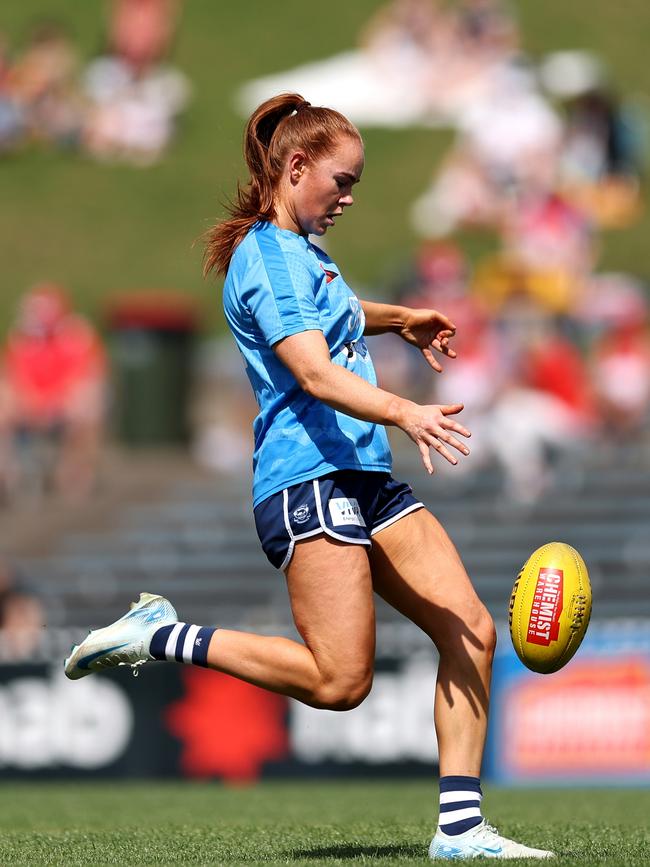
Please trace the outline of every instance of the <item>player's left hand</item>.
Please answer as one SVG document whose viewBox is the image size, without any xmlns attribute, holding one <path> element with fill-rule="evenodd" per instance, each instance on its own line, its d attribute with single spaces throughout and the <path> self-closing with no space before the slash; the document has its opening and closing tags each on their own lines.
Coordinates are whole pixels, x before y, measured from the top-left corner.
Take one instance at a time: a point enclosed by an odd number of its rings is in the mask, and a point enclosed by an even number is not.
<svg viewBox="0 0 650 867">
<path fill-rule="evenodd" d="M 443 368 L 433 353 L 433 350 L 451 358 L 456 358 L 456 353 L 449 345 L 449 340 L 456 334 L 456 327 L 448 318 L 438 311 L 433 309 L 422 309 L 406 308 L 406 315 L 399 333 L 405 341 L 419 348 L 428 364 L 437 372 L 441 372 Z"/>
</svg>

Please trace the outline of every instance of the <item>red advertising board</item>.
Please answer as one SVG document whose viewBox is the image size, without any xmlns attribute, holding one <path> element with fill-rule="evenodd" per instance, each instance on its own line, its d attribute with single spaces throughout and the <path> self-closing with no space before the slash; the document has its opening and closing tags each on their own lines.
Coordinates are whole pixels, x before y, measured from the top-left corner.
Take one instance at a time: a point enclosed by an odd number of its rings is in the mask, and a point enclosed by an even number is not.
<svg viewBox="0 0 650 867">
<path fill-rule="evenodd" d="M 576 658 L 560 671 L 550 675 L 537 675 L 525 669 L 512 653 L 503 652 L 495 667 L 492 709 L 486 769 L 491 778 L 504 783 L 523 782 L 637 782 L 650 779 L 650 655 L 644 639 L 637 633 L 638 640 L 620 633 L 617 641 L 611 633 L 600 637 L 597 626 Z"/>
</svg>

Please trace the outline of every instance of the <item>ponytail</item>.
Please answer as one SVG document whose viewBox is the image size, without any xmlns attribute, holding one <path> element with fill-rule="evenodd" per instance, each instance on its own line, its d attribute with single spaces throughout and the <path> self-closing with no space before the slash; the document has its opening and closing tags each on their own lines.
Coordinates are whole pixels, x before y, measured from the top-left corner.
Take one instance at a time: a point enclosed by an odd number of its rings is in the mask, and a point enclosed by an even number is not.
<svg viewBox="0 0 650 867">
<path fill-rule="evenodd" d="M 296 92 L 278 95 L 262 103 L 250 117 L 244 133 L 244 155 L 250 174 L 250 182 L 243 189 L 238 183 L 236 199 L 227 206 L 230 217 L 219 222 L 206 233 L 206 245 L 204 257 L 204 276 L 213 271 L 225 274 L 235 249 L 256 221 L 271 221 L 275 216 L 275 192 L 283 170 L 286 157 L 290 150 L 302 150 L 309 159 L 317 159 L 334 148 L 339 138 L 343 135 L 360 139 L 360 134 L 354 125 L 338 112 L 327 108 L 314 107 Z"/>
</svg>

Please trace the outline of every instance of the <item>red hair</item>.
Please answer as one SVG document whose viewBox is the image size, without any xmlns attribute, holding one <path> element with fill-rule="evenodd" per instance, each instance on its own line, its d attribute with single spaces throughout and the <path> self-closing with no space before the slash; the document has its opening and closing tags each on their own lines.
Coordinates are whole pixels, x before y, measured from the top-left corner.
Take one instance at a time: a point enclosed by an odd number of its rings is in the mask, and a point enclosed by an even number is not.
<svg viewBox="0 0 650 867">
<path fill-rule="evenodd" d="M 250 172 L 250 181 L 244 189 L 238 185 L 236 199 L 227 207 L 231 217 L 219 222 L 206 233 L 207 240 L 204 258 L 204 275 L 210 272 L 225 273 L 235 250 L 255 222 L 272 220 L 275 215 L 275 192 L 288 155 L 292 151 L 302 151 L 308 159 L 315 160 L 334 151 L 342 135 L 361 140 L 360 133 L 348 119 L 333 109 L 313 106 L 297 93 L 287 93 L 278 95 L 262 103 L 249 118 L 244 135 L 244 156 Z"/>
</svg>

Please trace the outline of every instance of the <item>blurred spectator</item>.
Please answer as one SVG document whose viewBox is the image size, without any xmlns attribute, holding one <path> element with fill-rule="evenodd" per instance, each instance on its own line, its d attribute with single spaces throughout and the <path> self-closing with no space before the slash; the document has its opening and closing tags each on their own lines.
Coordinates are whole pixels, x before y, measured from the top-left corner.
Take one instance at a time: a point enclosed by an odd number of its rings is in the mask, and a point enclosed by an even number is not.
<svg viewBox="0 0 650 867">
<path fill-rule="evenodd" d="M 18 662 L 30 659 L 41 638 L 45 624 L 45 613 L 40 600 L 19 577 L 7 562 L 0 560 L 0 660 L 4 662 Z"/>
<path fill-rule="evenodd" d="M 505 492 L 508 498 L 521 503 L 534 503 L 547 489 L 554 479 L 552 458 L 558 458 L 581 445 L 582 426 L 576 424 L 576 418 L 564 402 L 549 393 L 530 388 L 513 380 L 501 392 L 490 416 L 491 446 L 505 473 Z"/>
<path fill-rule="evenodd" d="M 468 265 L 460 248 L 453 241 L 429 241 L 422 244 L 417 253 L 415 263 L 415 272 L 411 285 L 405 287 L 400 301 L 407 306 L 436 308 L 440 309 L 454 305 L 457 301 L 465 299 L 468 291 Z"/>
<path fill-rule="evenodd" d="M 466 293 L 467 281 L 467 263 L 461 250 L 454 242 L 446 241 L 442 242 L 426 243 L 421 246 L 418 257 L 418 271 L 420 275 L 422 285 L 426 292 L 436 296 L 459 297 Z"/>
<path fill-rule="evenodd" d="M 591 436 L 594 419 L 586 366 L 576 347 L 561 333 L 556 322 L 529 297 L 513 296 L 494 319 L 498 340 L 500 375 L 497 392 L 489 409 L 486 430 L 489 447 L 504 471 L 506 495 L 518 502 L 531 504 L 541 496 L 554 479 L 554 467 L 557 461 L 581 446 L 585 439 Z"/>
<path fill-rule="evenodd" d="M 1 468 L 5 487 L 11 492 L 22 488 L 53 489 L 70 498 L 84 497 L 90 492 L 95 481 L 106 408 L 106 363 L 103 349 L 97 335 L 86 320 L 71 311 L 65 292 L 58 285 L 38 284 L 22 300 L 16 323 L 9 334 L 2 358 L 2 398 L 0 404 L 3 414 L 5 465 Z"/>
<path fill-rule="evenodd" d="M 97 158 L 104 160 L 123 160 L 139 166 L 151 165 L 159 160 L 173 139 L 178 118 L 189 100 L 190 88 L 188 79 L 165 60 L 176 25 L 179 5 L 175 0 L 113 0 L 109 25 L 109 53 L 95 58 L 85 70 L 83 80 L 84 92 L 89 104 L 83 139 L 85 149 Z"/>
<path fill-rule="evenodd" d="M 406 274 L 401 275 L 398 283 L 393 285 L 393 291 L 397 294 L 400 304 L 418 308 L 436 308 L 445 312 L 462 331 L 466 320 L 465 311 L 467 299 L 467 264 L 459 247 L 452 242 L 442 241 L 429 241 L 422 244 L 416 256 L 414 267 Z M 422 366 L 420 357 L 405 344 L 396 345 L 386 334 L 367 339 L 382 387 L 397 393 L 407 392 L 414 400 L 426 402 L 431 398 L 431 371 L 426 365 Z"/>
<path fill-rule="evenodd" d="M 560 164 L 560 181 L 567 192 L 601 227 L 622 227 L 634 221 L 640 213 L 640 187 L 639 182 L 642 166 L 642 132 L 638 121 L 631 112 L 626 110 L 610 92 L 603 88 L 591 90 L 575 98 L 567 105 L 567 120 Z"/>
<path fill-rule="evenodd" d="M 494 0 L 461 0 L 456 11 L 459 32 L 465 51 L 471 53 L 479 51 L 487 55 L 507 55 L 515 52 L 519 46 L 519 33 L 514 18 L 512 8 Z"/>
<path fill-rule="evenodd" d="M 10 82 L 11 65 L 6 37 L 0 32 L 0 155 L 8 151 L 15 150 L 21 142 L 25 134 L 26 123 L 23 111 L 12 93 Z"/>
<path fill-rule="evenodd" d="M 600 341 L 595 348 L 592 363 L 593 376 L 603 432 L 610 439 L 634 437 L 648 427 L 650 404 L 650 336 L 645 325 L 638 324 L 615 329 L 609 337 Z"/>
<path fill-rule="evenodd" d="M 14 101 L 23 111 L 30 135 L 35 139 L 41 139 L 61 145 L 74 145 L 79 135 L 83 117 L 83 109 L 76 82 L 78 63 L 77 53 L 67 29 L 58 21 L 48 20 L 39 22 L 33 27 L 26 49 L 9 70 L 8 77 L 8 87 Z"/>
<path fill-rule="evenodd" d="M 562 159 L 562 168 L 569 179 L 596 182 L 606 177 L 615 175 L 638 176 L 640 168 L 638 164 L 631 131 L 626 124 L 620 107 L 612 94 L 602 89 L 593 89 L 575 98 L 567 105 L 567 117 Z"/>
<path fill-rule="evenodd" d="M 160 65 L 141 70 L 131 67 L 126 61 L 114 56 L 97 57 L 89 64 L 84 75 L 84 91 L 90 105 L 84 130 L 83 143 L 86 150 L 95 157 L 106 160 L 124 160 L 138 166 L 148 166 L 159 160 L 171 142 L 175 132 L 177 119 L 189 100 L 190 89 L 188 81 L 181 72 L 167 65 Z"/>
<path fill-rule="evenodd" d="M 576 430 L 589 431 L 595 420 L 592 389 L 586 364 L 577 346 L 562 334 L 555 321 L 549 317 L 539 316 L 537 333 L 529 341 L 520 365 L 522 381 L 529 387 L 554 397 L 564 405 L 566 412 L 572 416 L 572 427 Z"/>
<path fill-rule="evenodd" d="M 377 11 L 365 26 L 360 37 L 360 42 L 365 51 L 384 57 L 389 56 L 393 59 L 400 56 L 419 55 L 424 62 L 428 59 L 435 46 L 435 41 L 444 23 L 444 13 L 438 0 L 393 0 Z"/>
<path fill-rule="evenodd" d="M 607 439 L 633 439 L 646 429 L 650 418 L 650 336 L 646 288 L 623 275 L 608 275 L 593 280 L 581 314 L 585 323 L 590 325 L 595 335 L 590 355 L 591 373 L 602 433 Z"/>
<path fill-rule="evenodd" d="M 108 52 L 94 59 L 84 72 L 83 85 L 89 107 L 83 140 L 84 148 L 95 157 L 104 160 L 123 160 L 139 166 L 148 166 L 159 160 L 173 139 L 178 118 L 190 99 L 189 79 L 165 60 L 177 24 L 179 4 L 176 0 L 113 0 L 109 25 Z"/>
<path fill-rule="evenodd" d="M 497 256 L 483 263 L 476 281 L 476 290 L 494 307 L 498 308 L 511 294 L 525 293 L 535 300 L 541 308 L 556 313 L 567 313 L 574 309 L 580 298 L 595 260 L 595 246 L 590 224 L 584 213 L 557 194 L 525 196 L 504 220 L 502 233 L 503 249 Z"/>
<path fill-rule="evenodd" d="M 516 259 L 529 270 L 559 269 L 565 271 L 571 278 L 581 281 L 591 272 L 594 262 L 593 237 L 587 216 L 556 193 L 524 196 L 504 227 L 503 236 L 505 252 Z"/>
<path fill-rule="evenodd" d="M 113 0 L 109 28 L 109 41 L 113 55 L 124 61 L 134 70 L 142 72 L 159 63 L 167 56 L 176 26 L 179 8 L 179 0 Z"/>
<path fill-rule="evenodd" d="M 457 358 L 446 363 L 443 375 L 430 382 L 433 392 L 429 397 L 431 402 L 446 404 L 461 400 L 465 406 L 462 414 L 463 422 L 472 432 L 471 450 L 472 462 L 466 462 L 461 471 L 476 472 L 494 457 L 493 438 L 493 414 L 507 379 L 509 359 L 493 321 L 479 300 L 471 296 L 439 306 L 450 317 L 458 329 L 454 342 Z"/>
</svg>

